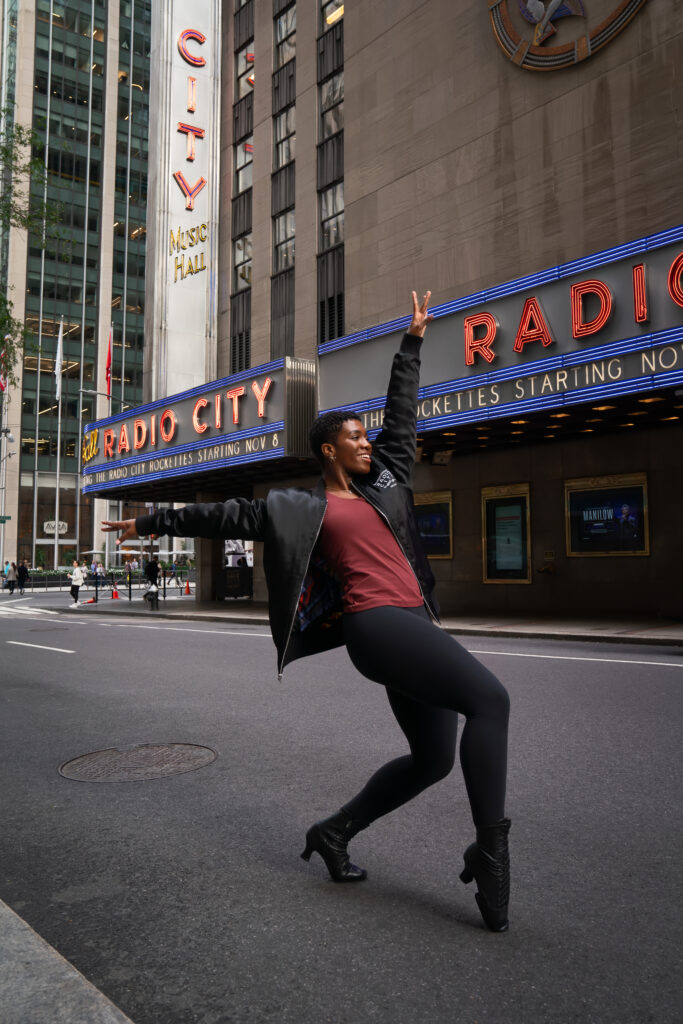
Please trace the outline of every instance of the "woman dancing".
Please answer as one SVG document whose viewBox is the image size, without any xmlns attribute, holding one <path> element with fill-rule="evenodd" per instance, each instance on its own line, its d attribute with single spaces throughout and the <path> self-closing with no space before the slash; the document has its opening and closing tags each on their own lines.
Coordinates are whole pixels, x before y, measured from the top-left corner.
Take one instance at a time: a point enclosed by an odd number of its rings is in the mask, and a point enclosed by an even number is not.
<svg viewBox="0 0 683 1024">
<path fill-rule="evenodd" d="M 334 411 L 318 416 L 310 431 L 311 446 L 322 467 L 322 478 L 314 489 L 273 489 L 264 500 L 232 499 L 222 503 L 193 505 L 103 524 L 106 531 L 122 531 L 118 544 L 148 533 L 264 541 L 264 569 L 268 588 L 270 625 L 277 651 L 279 676 L 291 660 L 345 644 L 354 665 L 363 675 L 385 687 L 392 712 L 406 738 L 410 752 L 382 766 L 338 812 L 308 829 L 303 859 L 317 851 L 335 882 L 363 881 L 368 874 L 349 860 L 348 843 L 356 834 L 446 776 L 454 765 L 458 712 L 466 718 L 460 746 L 460 759 L 477 837 L 464 852 L 463 882 L 477 881 L 477 903 L 487 928 L 500 933 L 508 928 L 509 874 L 508 837 L 510 822 L 505 816 L 505 802 L 509 701 L 507 692 L 494 676 L 438 625 L 438 608 L 433 596 L 434 580 L 422 548 L 414 516 L 411 481 L 416 451 L 416 417 L 421 345 L 429 320 L 429 291 L 420 305 L 414 291 L 412 320 L 393 362 L 382 429 L 372 445 L 356 412 Z"/>
</svg>

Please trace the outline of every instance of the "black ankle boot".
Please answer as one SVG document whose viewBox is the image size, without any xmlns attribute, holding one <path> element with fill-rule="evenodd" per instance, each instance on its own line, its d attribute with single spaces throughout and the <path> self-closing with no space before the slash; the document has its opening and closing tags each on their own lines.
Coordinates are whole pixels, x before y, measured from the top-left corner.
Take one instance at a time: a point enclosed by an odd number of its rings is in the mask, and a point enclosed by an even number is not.
<svg viewBox="0 0 683 1024">
<path fill-rule="evenodd" d="M 325 863 L 334 882 L 349 882 L 365 880 L 367 872 L 351 863 L 347 850 L 347 843 L 364 827 L 352 819 L 347 812 L 342 809 L 336 814 L 312 826 L 306 834 L 306 847 L 300 857 L 309 862 L 312 852 L 318 852 Z"/>
<path fill-rule="evenodd" d="M 477 841 L 469 846 L 464 854 L 465 867 L 460 875 L 462 882 L 468 883 L 475 879 L 479 890 L 475 897 L 485 923 L 491 931 L 500 932 L 508 930 L 509 871 L 508 834 L 511 824 L 510 820 L 506 818 L 491 826 L 477 828 Z"/>
</svg>

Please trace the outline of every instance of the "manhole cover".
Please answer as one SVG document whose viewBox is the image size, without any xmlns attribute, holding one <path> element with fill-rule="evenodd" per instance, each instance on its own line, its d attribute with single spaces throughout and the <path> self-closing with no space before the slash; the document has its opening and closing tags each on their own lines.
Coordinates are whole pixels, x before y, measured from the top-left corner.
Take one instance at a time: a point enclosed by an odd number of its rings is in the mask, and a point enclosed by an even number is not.
<svg viewBox="0 0 683 1024">
<path fill-rule="evenodd" d="M 63 777 L 74 780 L 93 782 L 121 782 L 144 781 L 192 771 L 212 763 L 219 756 L 212 748 L 193 744 L 174 743 L 170 744 L 145 744 L 124 748 L 110 748 L 85 754 L 66 762 L 58 770 Z"/>
</svg>

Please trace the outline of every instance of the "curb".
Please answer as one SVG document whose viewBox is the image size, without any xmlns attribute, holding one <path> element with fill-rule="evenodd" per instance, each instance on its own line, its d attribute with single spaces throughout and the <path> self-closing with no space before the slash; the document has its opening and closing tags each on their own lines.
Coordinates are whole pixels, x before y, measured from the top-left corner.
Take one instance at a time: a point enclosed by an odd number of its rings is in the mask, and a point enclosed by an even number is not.
<svg viewBox="0 0 683 1024">
<path fill-rule="evenodd" d="M 647 636 L 642 634 L 606 632 L 587 632 L 574 629 L 564 631 L 556 627 L 543 628 L 539 627 L 509 626 L 486 626 L 458 625 L 445 623 L 442 624 L 444 630 L 451 635 L 525 638 L 547 640 L 565 640 L 575 642 L 601 642 L 617 644 L 643 644 L 657 646 L 683 647 L 683 636 L 677 637 Z M 189 621 L 264 626 L 269 627 L 269 620 L 267 614 L 259 613 L 248 615 L 238 611 L 229 613 L 167 611 L 153 613 L 144 608 L 144 617 L 156 620 Z M 143 610 L 130 608 L 128 612 L 123 608 L 115 614 L 140 617 Z M 52 609 L 60 613 L 65 612 L 68 608 Z"/>
<path fill-rule="evenodd" d="M 0 964 L 0 1008 L 3 1024 L 32 1024 L 49 1021 L 54 1024 L 134 1024 L 130 1019 L 9 907 L 0 900 L 0 933 L 2 937 L 2 956 Z"/>
</svg>

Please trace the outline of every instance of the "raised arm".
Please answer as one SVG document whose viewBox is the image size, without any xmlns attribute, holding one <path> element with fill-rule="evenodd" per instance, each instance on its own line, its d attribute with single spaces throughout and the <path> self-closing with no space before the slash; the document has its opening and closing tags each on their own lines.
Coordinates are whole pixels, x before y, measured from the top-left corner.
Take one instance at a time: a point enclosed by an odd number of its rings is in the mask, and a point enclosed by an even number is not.
<svg viewBox="0 0 683 1024">
<path fill-rule="evenodd" d="M 410 327 L 402 339 L 399 351 L 394 357 L 387 394 L 382 429 L 373 443 L 373 450 L 389 467 L 399 482 L 410 485 L 416 454 L 416 414 L 420 367 L 420 349 L 427 326 L 434 317 L 427 311 L 431 292 L 427 292 L 419 305 L 416 292 L 412 291 L 413 310 Z"/>
</svg>

